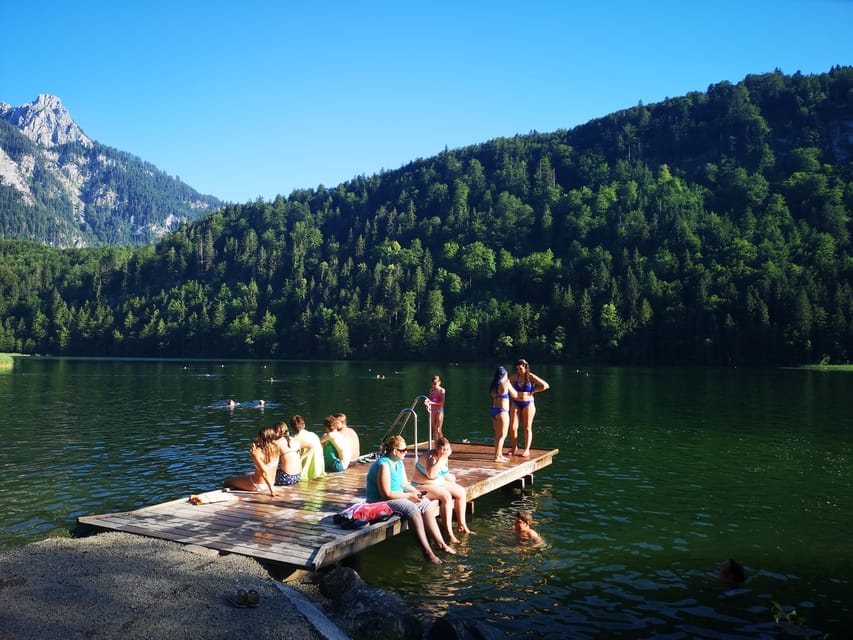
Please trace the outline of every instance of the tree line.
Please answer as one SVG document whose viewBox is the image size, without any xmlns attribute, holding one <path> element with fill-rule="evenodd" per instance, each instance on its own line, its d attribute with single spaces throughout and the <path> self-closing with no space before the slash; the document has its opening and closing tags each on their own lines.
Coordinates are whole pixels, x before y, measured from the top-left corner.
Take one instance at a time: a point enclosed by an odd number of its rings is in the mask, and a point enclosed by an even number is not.
<svg viewBox="0 0 853 640">
<path fill-rule="evenodd" d="M 853 67 L 836 67 L 821 75 L 765 73 L 650 105 L 641 104 L 569 130 L 502 138 L 416 160 L 397 170 L 355 178 L 336 187 L 297 190 L 285 197 L 226 206 L 148 246 L 59 250 L 26 242 L 0 241 L 0 351 L 105 356 L 502 360 L 522 354 L 538 361 L 726 365 L 848 362 L 853 346 L 853 265 L 849 240 L 853 202 Z"/>
</svg>

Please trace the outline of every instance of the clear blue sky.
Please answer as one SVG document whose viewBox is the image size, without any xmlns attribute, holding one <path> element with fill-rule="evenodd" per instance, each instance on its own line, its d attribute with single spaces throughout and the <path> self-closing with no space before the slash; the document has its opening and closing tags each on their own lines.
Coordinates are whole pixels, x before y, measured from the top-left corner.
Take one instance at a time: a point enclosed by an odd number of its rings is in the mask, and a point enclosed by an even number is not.
<svg viewBox="0 0 853 640">
<path fill-rule="evenodd" d="M 853 65 L 853 0 L 585 1 L 563 0 L 384 2 L 270 0 L 109 2 L 46 0 L 35 5 L 3 1 L 0 43 L 0 100 L 17 107 L 44 93 L 56 95 L 89 137 L 142 158 L 204 193 L 236 202 L 273 198 L 299 188 L 332 187 L 355 176 L 396 169 L 410 161 L 498 137 L 570 128 L 614 111 L 706 89 L 711 84 L 780 69 L 785 73 L 821 74 L 835 65 Z"/>
</svg>

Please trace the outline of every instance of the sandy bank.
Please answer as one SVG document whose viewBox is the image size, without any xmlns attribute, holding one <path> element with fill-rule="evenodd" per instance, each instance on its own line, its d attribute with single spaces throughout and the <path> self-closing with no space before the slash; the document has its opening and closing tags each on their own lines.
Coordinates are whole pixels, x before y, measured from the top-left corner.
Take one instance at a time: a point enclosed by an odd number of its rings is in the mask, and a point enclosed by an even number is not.
<svg viewBox="0 0 853 640">
<path fill-rule="evenodd" d="M 131 640 L 157 638 L 205 640 L 236 637 L 305 640 L 336 640 L 346 637 L 303 597 L 305 593 L 277 583 L 262 565 L 252 559 L 236 555 L 220 555 L 212 550 L 129 534 L 110 532 L 84 538 L 56 538 L 0 552 L 0 637 L 18 640 L 47 640 L 73 638 Z M 257 608 L 237 608 L 228 599 L 237 588 L 257 590 L 262 598 Z"/>
</svg>

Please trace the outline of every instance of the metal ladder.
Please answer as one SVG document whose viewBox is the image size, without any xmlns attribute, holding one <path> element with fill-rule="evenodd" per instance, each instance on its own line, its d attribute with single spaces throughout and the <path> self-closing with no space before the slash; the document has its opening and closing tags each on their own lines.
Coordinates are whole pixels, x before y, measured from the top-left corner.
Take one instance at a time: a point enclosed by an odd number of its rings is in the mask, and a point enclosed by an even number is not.
<svg viewBox="0 0 853 640">
<path fill-rule="evenodd" d="M 413 418 L 413 431 L 414 453 L 417 458 L 418 451 L 418 417 L 415 408 L 419 400 L 427 400 L 427 395 L 419 395 L 414 398 L 411 406 L 402 408 L 397 416 L 385 433 L 379 447 L 390 437 L 394 435 L 402 435 L 410 419 Z M 430 427 L 429 432 L 429 447 L 432 448 L 432 431 Z"/>
</svg>

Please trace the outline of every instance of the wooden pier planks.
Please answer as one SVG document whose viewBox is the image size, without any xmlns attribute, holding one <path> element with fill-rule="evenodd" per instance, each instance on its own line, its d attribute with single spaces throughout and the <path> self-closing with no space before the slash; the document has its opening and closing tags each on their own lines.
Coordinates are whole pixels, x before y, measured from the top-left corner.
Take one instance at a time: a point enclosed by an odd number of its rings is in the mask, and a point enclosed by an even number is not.
<svg viewBox="0 0 853 640">
<path fill-rule="evenodd" d="M 99 528 L 126 532 L 191 544 L 312 570 L 343 560 L 406 530 L 405 522 L 396 517 L 355 530 L 345 530 L 333 522 L 334 515 L 350 504 L 362 500 L 366 473 L 371 463 L 354 463 L 344 473 L 331 473 L 324 478 L 281 489 L 283 494 L 274 498 L 262 493 L 213 491 L 202 495 L 211 502 L 195 505 L 184 498 L 127 512 L 79 517 L 79 523 Z M 492 446 L 454 442 L 450 466 L 459 483 L 466 488 L 469 503 L 485 494 L 531 476 L 538 470 L 551 464 L 558 450 L 533 449 L 529 458 L 513 457 L 507 463 L 494 463 Z M 406 459 L 407 473 L 411 479 L 416 457 L 410 453 Z"/>
</svg>

